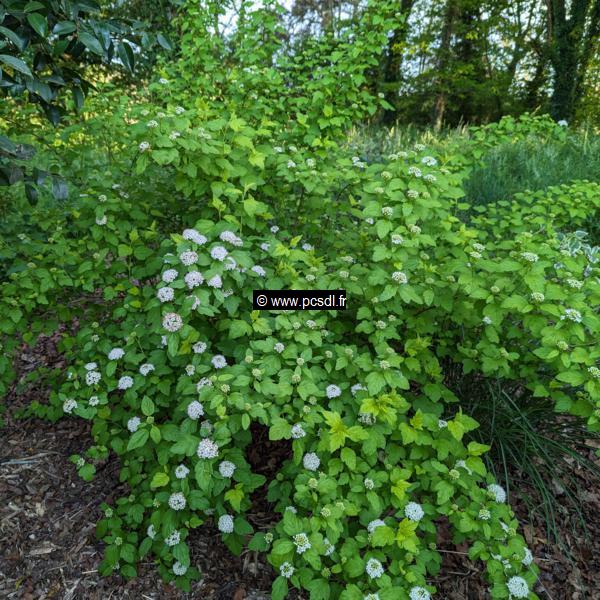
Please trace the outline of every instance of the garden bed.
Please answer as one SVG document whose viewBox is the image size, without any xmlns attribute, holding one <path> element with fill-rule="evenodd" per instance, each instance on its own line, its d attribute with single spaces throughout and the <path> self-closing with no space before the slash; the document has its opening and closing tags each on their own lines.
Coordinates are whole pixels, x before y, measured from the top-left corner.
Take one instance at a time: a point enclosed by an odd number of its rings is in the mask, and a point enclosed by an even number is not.
<svg viewBox="0 0 600 600">
<path fill-rule="evenodd" d="M 111 459 L 101 467 L 90 485 L 79 478 L 69 457 L 90 445 L 89 425 L 79 419 L 66 418 L 54 424 L 34 419 L 19 420 L 13 415 L 32 399 L 43 400 L 47 390 L 30 386 L 17 395 L 14 389 L 7 397 L 6 427 L 2 431 L 3 443 L 0 448 L 0 597 L 10 599 L 42 600 L 48 598 L 96 600 L 113 597 L 145 599 L 197 598 L 221 600 L 259 600 L 268 596 L 274 573 L 263 557 L 252 552 L 234 558 L 221 541 L 221 535 L 214 527 L 206 525 L 193 532 L 190 542 L 192 561 L 203 572 L 203 579 L 192 584 L 192 592 L 187 594 L 163 583 L 151 562 L 141 563 L 138 578 L 127 582 L 118 576 L 102 577 L 97 572 L 103 545 L 95 538 L 95 524 L 101 516 L 100 504 L 121 497 L 126 491 L 118 481 L 118 464 Z M 524 504 L 515 496 L 510 499 L 518 513 L 523 533 L 541 571 L 536 591 L 545 600 L 581 600 L 600 597 L 600 582 L 597 577 L 600 567 L 600 493 L 585 482 L 586 472 L 578 474 L 587 491 L 582 498 L 582 511 L 588 515 L 588 538 L 572 535 L 569 515 L 564 515 L 562 537 L 572 556 L 572 562 L 559 547 L 548 542 L 542 522 L 529 522 Z M 449 538 L 439 540 L 443 563 L 441 573 L 433 583 L 438 589 L 437 597 L 449 600 L 482 600 L 488 597 L 482 565 L 468 561 L 465 547 L 456 547 Z M 21 378 L 38 363 L 54 365 L 61 360 L 50 339 L 37 347 L 44 355 L 23 352 L 19 366 Z M 276 519 L 262 497 L 257 499 L 247 519 L 257 528 Z M 560 503 L 560 489 L 556 491 Z"/>
</svg>

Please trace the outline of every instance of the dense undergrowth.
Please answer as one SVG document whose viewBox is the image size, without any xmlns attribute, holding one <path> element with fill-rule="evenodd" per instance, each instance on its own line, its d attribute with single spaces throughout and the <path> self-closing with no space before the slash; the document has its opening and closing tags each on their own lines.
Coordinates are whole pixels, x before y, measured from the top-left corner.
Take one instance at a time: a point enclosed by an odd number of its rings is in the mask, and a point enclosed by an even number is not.
<svg viewBox="0 0 600 600">
<path fill-rule="evenodd" d="M 592 432 L 600 430 L 599 299 L 597 248 L 581 230 L 599 213 L 600 185 L 589 178 L 524 192 L 508 186 L 494 196 L 472 191 L 473 179 L 498 178 L 507 166 L 494 162 L 509 142 L 525 149 L 535 135 L 562 144 L 571 134 L 545 117 L 510 118 L 439 143 L 403 145 L 381 155 L 354 152 L 344 136 L 350 126 L 374 113 L 386 101 L 364 89 L 364 73 L 376 60 L 395 15 L 378 9 L 333 46 L 326 38 L 298 50 L 297 57 L 278 56 L 277 26 L 255 11 L 227 53 L 207 32 L 207 16 L 191 4 L 184 28 L 184 59 L 166 68 L 140 97 L 130 98 L 115 90 L 90 103 L 86 121 L 54 133 L 41 127 L 38 135 L 49 143 L 38 159 L 50 165 L 60 156 L 70 193 L 61 204 L 52 201 L 42 185 L 34 208 L 16 186 L 5 201 L 0 293 L 1 391 L 11 384 L 13 353 L 65 323 L 78 325 L 62 336 L 60 348 L 70 364 L 66 372 L 43 373 L 53 390 L 48 405 L 33 404 L 29 413 L 56 420 L 65 414 L 91 420 L 94 445 L 72 458 L 82 478 L 93 478 L 96 466 L 114 451 L 131 494 L 106 507 L 97 532 L 107 546 L 100 571 L 134 577 L 139 560 L 152 556 L 162 577 L 186 590 L 198 573 L 185 541 L 191 530 L 212 519 L 233 553 L 246 547 L 266 552 L 276 572 L 272 598 L 284 598 L 291 586 L 309 590 L 311 598 L 426 600 L 436 594 L 430 580 L 440 569 L 437 528 L 449 523 L 455 543 L 468 542 L 470 558 L 484 561 L 493 598 L 533 598 L 537 570 L 506 497 L 484 461 L 489 442 L 473 440 L 478 424 L 449 377 L 449 368 L 459 368 L 464 375 L 507 380 L 527 397 L 585 421 Z M 347 289 L 348 309 L 335 312 L 260 313 L 251 309 L 252 289 Z M 247 458 L 253 422 L 268 427 L 271 440 L 288 440 L 292 457 L 270 483 L 252 472 Z M 266 483 L 276 518 L 271 528 L 255 532 L 246 518 L 253 491 Z"/>
</svg>

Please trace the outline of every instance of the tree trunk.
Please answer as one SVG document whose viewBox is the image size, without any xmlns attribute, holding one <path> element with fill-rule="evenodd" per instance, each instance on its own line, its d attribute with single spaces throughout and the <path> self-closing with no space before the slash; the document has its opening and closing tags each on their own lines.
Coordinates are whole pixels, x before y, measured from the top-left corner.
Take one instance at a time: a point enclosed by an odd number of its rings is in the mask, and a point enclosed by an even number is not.
<svg viewBox="0 0 600 600">
<path fill-rule="evenodd" d="M 395 96 L 402 80 L 401 72 L 400 71 L 402 60 L 401 46 L 406 40 L 409 29 L 408 22 L 415 0 L 402 0 L 400 4 L 399 12 L 403 15 L 404 19 L 403 23 L 394 31 L 392 36 L 389 41 L 386 56 L 386 61 L 384 69 L 384 83 L 387 89 L 392 84 L 396 84 L 393 90 L 386 90 L 386 99 L 391 105 L 395 105 Z M 384 122 L 390 124 L 395 118 L 396 114 L 396 110 L 386 110 L 384 116 Z"/>
<path fill-rule="evenodd" d="M 438 70 L 439 74 L 438 83 L 438 92 L 435 104 L 434 113 L 434 129 L 438 131 L 442 128 L 446 104 L 446 71 L 449 61 L 449 55 L 451 38 L 456 17 L 458 6 L 457 0 L 447 0 L 438 56 Z"/>
<path fill-rule="evenodd" d="M 549 44 L 549 56 L 553 69 L 553 91 L 551 99 L 551 114 L 557 119 L 571 120 L 574 116 L 581 89 L 600 30 L 600 0 L 572 0 L 570 8 L 570 17 L 567 13 L 567 0 L 547 0 L 547 9 Z"/>
</svg>

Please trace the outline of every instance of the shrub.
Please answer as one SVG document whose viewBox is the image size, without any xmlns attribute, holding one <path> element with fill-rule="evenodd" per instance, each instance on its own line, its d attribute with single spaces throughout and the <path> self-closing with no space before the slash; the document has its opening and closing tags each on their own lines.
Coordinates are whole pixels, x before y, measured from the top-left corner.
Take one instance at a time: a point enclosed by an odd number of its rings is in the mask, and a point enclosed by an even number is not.
<svg viewBox="0 0 600 600">
<path fill-rule="evenodd" d="M 196 54 L 188 52 L 166 82 L 149 85 L 155 102 L 122 104 L 106 122 L 118 144 L 105 175 L 80 182 L 62 218 L 17 252 L 7 268 L 10 280 L 2 285 L 0 330 L 9 353 L 0 368 L 7 372 L 20 334 L 28 343 L 60 321 L 77 321 L 77 330 L 63 338 L 61 347 L 69 363 L 67 378 L 54 386 L 49 406 L 33 406 L 33 412 L 57 419 L 64 413 L 91 420 L 94 446 L 72 458 L 83 478 L 93 478 L 96 464 L 115 452 L 130 493 L 106 508 L 97 532 L 107 545 L 100 571 L 134 577 L 139 559 L 152 555 L 163 578 L 185 589 L 198 574 L 191 564 L 186 538 L 203 522 L 212 518 L 233 553 L 246 547 L 267 552 L 275 569 L 274 598 L 284 598 L 290 586 L 308 589 L 312 598 L 429 598 L 433 591 L 426 578 L 438 571 L 437 530 L 448 522 L 456 542 L 468 542 L 471 558 L 485 562 L 494 598 L 532 598 L 536 571 L 502 488 L 493 481 L 481 457 L 489 447 L 463 439 L 478 423 L 461 409 L 445 378 L 451 366 L 514 380 L 598 428 L 597 268 L 587 252 L 560 237 L 553 227 L 528 229 L 528 218 L 521 212 L 522 231 L 514 231 L 501 206 L 468 224 L 460 219 L 466 164 L 473 164 L 476 145 L 456 160 L 416 144 L 372 165 L 340 148 L 337 136 L 352 120 L 373 110 L 379 100 L 363 88 L 363 77 L 392 23 L 386 10 L 369 14 L 358 33 L 346 31 L 342 41 L 322 39 L 316 48 L 304 48 L 300 64 L 246 44 L 234 56 L 208 43 L 207 14 L 192 7 L 184 41 L 204 49 L 206 95 L 187 103 Z M 344 312 L 262 313 L 251 310 L 252 289 L 346 289 L 350 304 Z M 271 440 L 286 440 L 291 454 L 272 481 L 253 473 L 246 455 L 258 425 L 268 428 Z M 266 531 L 255 531 L 245 518 L 254 492 L 265 484 L 279 521 Z M 208 67 L 221 60 L 232 66 L 232 79 Z M 349 75 L 339 90 L 332 85 L 338 70 Z M 265 92 L 255 105 L 249 88 Z M 322 66 L 322 78 L 309 76 L 316 64 Z M 506 122 L 488 135 L 505 136 Z M 530 127 L 548 127 L 548 122 L 533 120 Z M 484 147 L 486 138 L 478 131 L 474 136 Z"/>
</svg>

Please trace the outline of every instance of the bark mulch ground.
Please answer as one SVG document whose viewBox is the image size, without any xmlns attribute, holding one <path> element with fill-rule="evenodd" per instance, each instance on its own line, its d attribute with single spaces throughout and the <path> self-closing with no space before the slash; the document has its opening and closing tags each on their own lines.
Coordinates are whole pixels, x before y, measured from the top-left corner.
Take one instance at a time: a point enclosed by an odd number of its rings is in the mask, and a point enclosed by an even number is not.
<svg viewBox="0 0 600 600">
<path fill-rule="evenodd" d="M 70 455 L 82 452 L 91 442 L 88 423 L 70 417 L 53 424 L 35 419 L 16 419 L 13 413 L 34 398 L 43 400 L 44 390 L 31 388 L 17 393 L 15 388 L 3 401 L 7 404 L 6 425 L 0 432 L 0 598 L 32 600 L 59 599 L 67 600 L 150 599 L 265 600 L 274 574 L 263 556 L 248 552 L 234 558 L 221 541 L 219 532 L 207 525 L 196 530 L 191 538 L 191 557 L 205 577 L 193 585 L 191 594 L 186 594 L 162 583 L 151 561 L 140 564 L 138 578 L 127 582 L 116 576 L 101 577 L 96 570 L 102 555 L 102 543 L 95 538 L 95 523 L 100 517 L 100 504 L 108 499 L 124 494 L 118 480 L 118 463 L 108 460 L 91 483 L 81 481 L 69 459 Z M 577 475 L 586 491 L 581 498 L 581 509 L 588 517 L 588 536 L 572 531 L 572 515 L 565 514 L 562 535 L 567 552 L 547 540 L 543 523 L 529 520 L 524 504 L 515 496 L 511 499 L 519 516 L 523 532 L 542 572 L 536 592 L 544 600 L 600 600 L 600 495 L 597 481 L 586 481 L 586 472 Z M 432 582 L 439 589 L 436 598 L 450 600 L 483 600 L 489 597 L 481 564 L 468 561 L 465 548 L 453 545 L 440 528 L 440 548 L 443 558 L 442 573 Z M 34 357 L 25 351 L 19 370 L 21 377 L 41 362 L 59 362 L 50 342 L 45 345 L 43 356 Z M 266 512 L 265 499 L 257 498 L 256 509 L 250 517 L 255 525 L 266 524 L 274 517 Z M 270 448 L 275 454 L 285 452 L 285 448 Z"/>
</svg>

